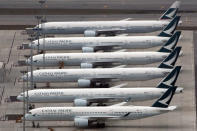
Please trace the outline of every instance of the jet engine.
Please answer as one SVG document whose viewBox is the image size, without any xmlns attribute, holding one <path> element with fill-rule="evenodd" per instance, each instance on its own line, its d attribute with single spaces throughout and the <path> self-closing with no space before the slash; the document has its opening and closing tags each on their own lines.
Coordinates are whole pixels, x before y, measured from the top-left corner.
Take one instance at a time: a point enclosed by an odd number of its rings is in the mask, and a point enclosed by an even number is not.
<svg viewBox="0 0 197 131">
<path fill-rule="evenodd" d="M 74 101 L 74 105 L 77 106 L 88 106 L 89 104 L 90 103 L 86 100 L 82 99 L 75 99 Z"/>
<path fill-rule="evenodd" d="M 93 68 L 93 64 L 89 63 L 81 63 L 80 67 L 83 68 Z"/>
<path fill-rule="evenodd" d="M 92 47 L 82 47 L 82 52 L 85 53 L 89 53 L 90 51 L 90 53 L 94 52 L 94 48 Z"/>
<path fill-rule="evenodd" d="M 79 79 L 78 82 L 78 86 L 81 87 L 90 87 L 91 83 L 91 80 L 81 79 Z"/>
<path fill-rule="evenodd" d="M 91 30 L 87 30 L 85 31 L 84 32 L 84 36 L 87 37 L 93 37 L 98 36 L 98 33 L 95 31 Z"/>
<path fill-rule="evenodd" d="M 89 123 L 88 120 L 89 119 L 81 118 L 75 118 L 74 121 L 74 125 L 77 127 L 88 127 L 89 124 L 87 123 Z"/>
</svg>

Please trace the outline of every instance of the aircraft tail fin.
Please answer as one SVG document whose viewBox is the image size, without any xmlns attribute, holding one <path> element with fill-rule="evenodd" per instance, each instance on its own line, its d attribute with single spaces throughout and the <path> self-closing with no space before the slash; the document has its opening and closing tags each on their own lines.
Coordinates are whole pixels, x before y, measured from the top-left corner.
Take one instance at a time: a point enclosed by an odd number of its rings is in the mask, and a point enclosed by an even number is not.
<svg viewBox="0 0 197 131">
<path fill-rule="evenodd" d="M 180 16 L 177 16 L 170 21 L 170 22 L 163 30 L 158 36 L 167 37 L 171 37 L 174 32 L 175 31 L 180 19 Z"/>
<path fill-rule="evenodd" d="M 162 81 L 158 84 L 157 88 L 164 88 L 166 84 L 167 85 L 173 85 L 174 86 L 176 82 L 180 72 L 181 68 L 181 66 L 176 66 Z"/>
<path fill-rule="evenodd" d="M 180 50 L 181 52 L 181 47 L 176 47 L 172 53 L 169 53 L 171 54 L 162 61 L 162 63 L 157 67 L 160 68 L 169 68 L 169 69 L 173 68 L 179 56 Z"/>
<path fill-rule="evenodd" d="M 181 33 L 181 31 L 176 31 L 178 32 L 175 32 L 167 42 L 162 46 L 158 52 L 172 52 L 172 49 L 173 51 L 176 46 L 180 37 Z"/>
<path fill-rule="evenodd" d="M 164 20 L 173 19 L 176 15 L 178 11 L 178 10 L 180 7 L 181 2 L 179 1 L 175 1 L 168 9 L 160 18 L 160 20 Z"/>
<path fill-rule="evenodd" d="M 152 105 L 152 107 L 167 108 L 169 105 L 173 97 L 177 87 L 176 86 L 172 86 L 169 88 L 168 89 L 156 102 Z"/>
</svg>

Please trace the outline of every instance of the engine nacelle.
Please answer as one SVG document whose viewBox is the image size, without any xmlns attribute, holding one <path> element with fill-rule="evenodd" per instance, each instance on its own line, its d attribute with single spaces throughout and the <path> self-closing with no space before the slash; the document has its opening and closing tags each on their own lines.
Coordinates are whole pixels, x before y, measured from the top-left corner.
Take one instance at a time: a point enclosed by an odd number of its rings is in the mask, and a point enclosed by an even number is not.
<svg viewBox="0 0 197 131">
<path fill-rule="evenodd" d="M 81 99 L 75 99 L 74 101 L 74 105 L 77 106 L 88 106 L 89 104 L 87 100 Z"/>
<path fill-rule="evenodd" d="M 98 33 L 96 31 L 92 30 L 87 30 L 85 31 L 84 32 L 84 36 L 87 37 L 93 37 L 98 36 Z"/>
<path fill-rule="evenodd" d="M 93 64 L 89 63 L 81 63 L 80 67 L 81 65 L 81 68 L 93 68 Z"/>
<path fill-rule="evenodd" d="M 79 79 L 78 82 L 78 86 L 81 87 L 90 87 L 91 83 L 91 81 L 89 80 L 83 79 Z"/>
<path fill-rule="evenodd" d="M 94 48 L 92 47 L 82 47 L 82 52 L 85 53 L 90 53 L 94 52 Z"/>
<path fill-rule="evenodd" d="M 82 118 L 75 118 L 74 121 L 74 125 L 77 127 L 88 127 L 89 123 L 88 125 L 88 119 Z"/>
</svg>

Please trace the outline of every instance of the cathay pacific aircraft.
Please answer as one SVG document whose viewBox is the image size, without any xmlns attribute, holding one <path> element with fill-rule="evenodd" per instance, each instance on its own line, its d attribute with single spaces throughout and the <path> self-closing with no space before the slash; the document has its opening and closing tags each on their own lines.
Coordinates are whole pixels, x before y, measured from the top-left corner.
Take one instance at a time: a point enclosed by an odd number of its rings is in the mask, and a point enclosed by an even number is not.
<svg viewBox="0 0 197 131">
<path fill-rule="evenodd" d="M 103 34 L 107 36 L 112 36 L 123 33 L 145 33 L 157 31 L 162 29 L 169 24 L 170 20 L 174 18 L 175 17 L 177 12 L 180 5 L 180 1 L 175 1 L 171 6 L 160 18 L 159 20 L 148 20 L 128 21 L 128 19 L 126 19 L 118 21 L 85 21 L 73 22 L 75 21 L 69 22 L 49 22 L 37 25 L 34 29 L 34 30 L 39 31 L 42 33 L 49 34 L 84 34 L 84 35 L 89 37 L 94 36 L 98 36 Z"/>
<path fill-rule="evenodd" d="M 51 53 L 41 54 L 33 56 L 32 64 L 33 66 L 42 67 L 57 67 L 62 68 L 65 66 L 79 66 L 82 68 L 92 68 L 101 66 L 102 67 L 111 67 L 119 65 L 140 65 L 151 64 L 153 63 L 162 61 L 169 56 L 170 58 L 170 53 L 175 54 L 179 51 L 179 47 L 178 46 L 175 50 L 174 47 L 175 47 L 176 43 L 174 43 L 175 45 L 170 45 L 162 47 L 158 52 L 113 52 L 93 53 Z M 31 58 L 30 58 L 26 60 L 26 65 L 31 65 Z M 170 49 L 167 48 L 170 47 Z"/>
</svg>

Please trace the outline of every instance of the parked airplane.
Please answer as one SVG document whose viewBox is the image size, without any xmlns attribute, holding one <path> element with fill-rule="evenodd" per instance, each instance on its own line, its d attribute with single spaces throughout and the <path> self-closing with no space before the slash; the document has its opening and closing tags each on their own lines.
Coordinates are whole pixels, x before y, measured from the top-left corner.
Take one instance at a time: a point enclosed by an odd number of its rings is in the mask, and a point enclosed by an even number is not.
<svg viewBox="0 0 197 131">
<path fill-rule="evenodd" d="M 93 52 L 101 50 L 108 51 L 110 51 L 114 49 L 137 49 L 150 48 L 152 47 L 164 45 L 167 41 L 173 41 L 178 39 L 181 33 L 177 32 L 173 35 L 174 32 L 181 17 L 177 16 L 170 22 L 158 36 L 132 36 L 124 37 L 126 36 L 112 37 L 65 37 L 51 38 L 47 38 L 36 40 L 26 46 L 28 46 L 28 48 L 33 48 L 33 49 L 45 51 L 50 50 L 82 50 L 82 52 Z"/>
<path fill-rule="evenodd" d="M 128 21 L 128 19 L 126 19 L 119 21 L 87 21 L 81 22 L 83 21 L 75 22 L 49 22 L 37 25 L 33 30 L 38 31 L 45 34 L 84 34 L 84 35 L 89 37 L 94 36 L 98 36 L 102 34 L 109 36 L 112 36 L 123 33 L 143 33 L 152 32 L 156 31 L 161 30 L 167 25 L 169 24 L 169 20 L 175 17 L 177 12 L 180 5 L 180 1 L 175 1 L 172 5 L 160 18 L 159 20 L 148 20 Z"/>
<path fill-rule="evenodd" d="M 108 120 L 119 120 L 117 119 L 126 120 L 133 120 L 145 118 L 154 116 L 158 115 L 172 111 L 176 109 L 176 106 L 169 106 L 174 94 L 177 87 L 173 86 L 171 86 L 151 107 L 147 106 L 133 106 L 135 105 L 123 106 L 128 102 L 124 102 L 117 104 L 109 106 L 87 107 L 43 107 L 30 110 L 29 112 L 25 114 L 25 120 L 30 121 L 74 121 L 74 125 L 77 127 L 86 127 L 94 125 L 101 126 L 105 127 L 105 121 Z"/>
<path fill-rule="evenodd" d="M 125 81 L 125 80 L 134 81 L 149 80 L 166 76 L 169 72 L 171 72 L 174 65 L 179 55 L 179 53 L 181 49 L 181 47 L 176 47 L 180 50 L 176 54 L 172 54 L 163 61 L 158 67 L 158 68 L 153 67 L 147 68 L 122 68 L 118 67 L 114 68 L 106 68 L 86 69 L 44 69 L 33 71 L 33 82 L 36 83 L 40 83 L 61 82 L 78 82 L 79 87 L 86 87 L 93 86 L 97 83 L 99 83 L 102 87 L 103 85 L 108 86 L 108 84 L 103 84 L 105 83 L 116 80 L 120 80 Z M 21 77 L 25 81 L 30 81 L 31 79 L 31 72 L 29 72 Z"/>
<path fill-rule="evenodd" d="M 179 50 L 179 48 L 174 49 L 174 46 L 175 48 L 177 42 L 172 42 L 171 44 L 167 44 L 162 47 L 158 52 L 114 52 L 94 53 L 46 53 L 45 55 L 41 54 L 33 56 L 32 65 L 34 66 L 41 67 L 45 66 L 46 67 L 50 67 L 59 66 L 59 68 L 63 68 L 65 66 L 79 66 L 82 68 L 92 68 L 100 66 L 105 67 L 110 67 L 124 64 L 125 65 L 140 65 L 149 64 L 157 62 L 162 61 L 172 53 L 173 54 Z M 30 58 L 26 60 L 26 65 L 31 65 L 31 58 Z M 174 50 L 174 51 L 171 50 L 175 49 Z"/>
<path fill-rule="evenodd" d="M 28 91 L 28 102 L 33 103 L 60 103 L 73 102 L 75 106 L 89 106 L 93 104 L 93 103 L 97 103 L 99 106 L 104 105 L 106 105 L 103 103 L 118 101 L 123 101 L 125 100 L 134 102 L 135 101 L 143 101 L 155 99 L 159 97 L 169 88 L 174 85 L 176 81 L 180 71 L 181 67 L 178 66 L 170 73 L 158 84 L 156 88 L 152 87 L 140 87 L 122 88 L 127 84 L 120 84 L 120 85 L 109 88 L 96 88 L 76 89 L 40 89 L 32 90 Z M 25 92 L 17 96 L 18 101 L 23 101 L 27 96 L 27 92 Z M 176 93 L 181 93 L 183 89 L 183 88 L 177 88 Z"/>
</svg>

